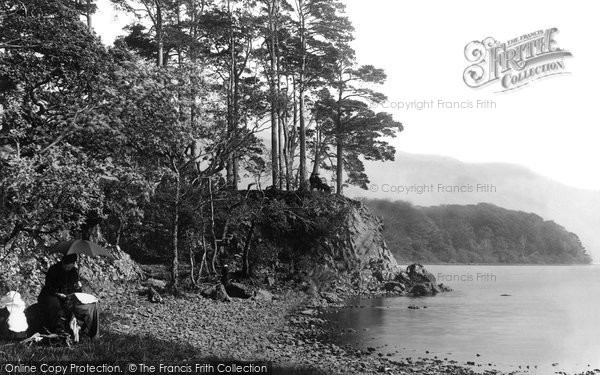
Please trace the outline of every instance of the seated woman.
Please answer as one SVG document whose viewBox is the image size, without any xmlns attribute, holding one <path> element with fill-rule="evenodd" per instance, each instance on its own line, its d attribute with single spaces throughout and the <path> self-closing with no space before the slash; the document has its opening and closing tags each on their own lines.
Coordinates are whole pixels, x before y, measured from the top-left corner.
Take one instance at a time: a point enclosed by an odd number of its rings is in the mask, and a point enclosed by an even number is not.
<svg viewBox="0 0 600 375">
<path fill-rule="evenodd" d="M 25 314 L 25 303 L 18 292 L 11 291 L 0 299 L 0 338 L 11 340 L 18 340 L 26 338 L 28 326 Z"/>
<path fill-rule="evenodd" d="M 68 254 L 63 257 L 61 261 L 51 266 L 46 275 L 45 284 L 38 297 L 38 302 L 42 311 L 44 327 L 50 331 L 59 333 L 67 331 L 68 318 L 75 316 L 75 318 L 83 322 L 83 328 L 85 333 L 92 338 L 98 334 L 98 312 L 97 303 L 84 299 L 88 294 L 79 294 L 82 290 L 79 278 L 78 270 L 75 265 L 78 258 L 76 254 Z"/>
</svg>

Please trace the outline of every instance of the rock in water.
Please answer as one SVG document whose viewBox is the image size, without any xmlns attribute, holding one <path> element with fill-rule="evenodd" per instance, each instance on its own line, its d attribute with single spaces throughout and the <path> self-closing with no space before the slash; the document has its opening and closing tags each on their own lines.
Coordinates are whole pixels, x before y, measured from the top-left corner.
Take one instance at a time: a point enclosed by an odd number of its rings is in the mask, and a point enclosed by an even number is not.
<svg viewBox="0 0 600 375">
<path fill-rule="evenodd" d="M 422 283 L 424 284 L 417 284 L 412 287 L 409 291 L 410 294 L 415 297 L 428 296 L 433 294 L 433 292 L 431 288 L 428 284 Z"/>
<path fill-rule="evenodd" d="M 414 283 L 423 283 L 430 282 L 436 285 L 436 280 L 435 276 L 428 271 L 420 264 L 413 264 L 407 267 L 407 273 L 410 279 Z"/>
</svg>

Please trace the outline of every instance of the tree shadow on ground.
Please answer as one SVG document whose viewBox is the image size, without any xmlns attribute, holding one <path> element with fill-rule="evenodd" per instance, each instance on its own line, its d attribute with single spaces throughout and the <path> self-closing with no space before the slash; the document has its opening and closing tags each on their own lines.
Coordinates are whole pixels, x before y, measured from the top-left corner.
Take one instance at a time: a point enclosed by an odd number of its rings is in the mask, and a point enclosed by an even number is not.
<svg viewBox="0 0 600 375">
<path fill-rule="evenodd" d="M 234 363 L 243 364 L 244 362 L 236 361 L 231 358 L 219 358 L 204 355 L 200 349 L 184 342 L 164 340 L 148 335 L 131 335 L 113 332 L 104 332 L 101 337 L 91 340 L 87 337 L 83 338 L 81 342 L 70 347 L 35 344 L 29 347 L 15 342 L 0 341 L 0 363 L 23 363 L 94 362 L 125 366 L 129 363 L 135 363 L 177 365 L 196 363 L 205 364 Z M 323 375 L 327 372 L 316 368 L 278 365 L 272 368 L 272 374 L 313 375 Z M 258 361 L 254 364 L 265 364 L 267 363 Z"/>
</svg>

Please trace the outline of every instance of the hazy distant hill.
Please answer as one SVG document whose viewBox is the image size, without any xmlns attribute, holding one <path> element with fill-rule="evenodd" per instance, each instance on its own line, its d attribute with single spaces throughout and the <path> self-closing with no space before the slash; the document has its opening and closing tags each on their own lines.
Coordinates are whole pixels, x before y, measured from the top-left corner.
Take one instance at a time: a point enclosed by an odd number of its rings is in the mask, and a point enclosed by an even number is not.
<svg viewBox="0 0 600 375">
<path fill-rule="evenodd" d="M 407 201 L 419 206 L 430 206 L 444 204 L 474 204 L 482 202 L 488 202 L 504 208 L 535 213 L 545 219 L 554 221 L 568 230 L 578 235 L 586 249 L 597 263 L 600 259 L 600 192 L 573 188 L 537 174 L 525 168 L 511 164 L 493 163 L 470 164 L 451 158 L 439 156 L 407 154 L 409 153 L 397 153 L 396 162 L 377 163 L 369 162 L 365 165 L 372 183 L 377 186 L 377 191 L 367 191 L 356 188 L 349 188 L 345 191 L 347 196 Z M 415 191 L 407 193 L 390 193 L 391 186 L 404 185 L 429 185 L 434 184 L 434 191 L 420 194 Z M 438 184 L 446 186 L 472 186 L 474 191 L 468 192 L 446 192 L 437 190 Z M 496 192 L 476 192 L 475 188 L 477 184 L 488 184 L 496 186 Z"/>
<path fill-rule="evenodd" d="M 592 259 L 586 254 L 578 237 L 552 221 L 545 221 L 538 215 L 519 211 L 509 210 L 487 203 L 482 203 L 475 205 L 446 205 L 430 207 L 416 207 L 407 202 L 397 201 L 392 203 L 386 200 L 364 200 L 373 212 L 384 219 L 383 235 L 389 248 L 400 263 L 418 262 L 423 263 L 453 263 L 556 264 L 587 264 Z"/>
</svg>

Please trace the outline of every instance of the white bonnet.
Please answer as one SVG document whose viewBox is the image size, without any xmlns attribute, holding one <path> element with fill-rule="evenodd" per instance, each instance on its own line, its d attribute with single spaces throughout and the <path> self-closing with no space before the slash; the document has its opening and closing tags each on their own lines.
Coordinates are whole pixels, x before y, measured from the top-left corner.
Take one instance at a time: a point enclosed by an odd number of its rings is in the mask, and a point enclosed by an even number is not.
<svg viewBox="0 0 600 375">
<path fill-rule="evenodd" d="M 5 307 L 7 308 L 15 306 L 25 306 L 25 304 L 21 297 L 20 293 L 19 293 L 15 291 L 10 291 L 0 299 L 0 309 Z"/>
</svg>

